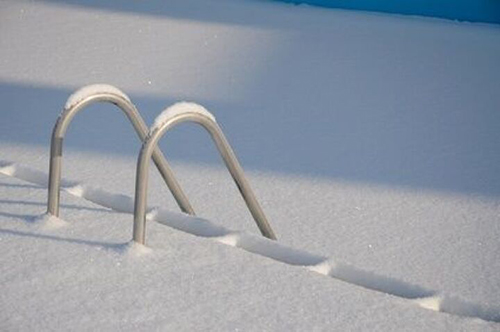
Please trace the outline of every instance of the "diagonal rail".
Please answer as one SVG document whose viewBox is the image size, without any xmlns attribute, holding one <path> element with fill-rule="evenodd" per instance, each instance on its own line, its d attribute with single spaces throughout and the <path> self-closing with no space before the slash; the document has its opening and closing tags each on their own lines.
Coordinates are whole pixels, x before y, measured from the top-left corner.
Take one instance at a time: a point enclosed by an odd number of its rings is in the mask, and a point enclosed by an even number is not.
<svg viewBox="0 0 500 332">
<path fill-rule="evenodd" d="M 172 127 L 183 122 L 193 122 L 200 125 L 209 132 L 223 160 L 247 205 L 255 221 L 263 236 L 275 240 L 277 239 L 245 176 L 243 170 L 238 161 L 234 153 L 212 114 L 202 107 L 193 103 L 178 103 L 169 108 L 158 117 L 143 144 L 138 159 L 136 175 L 136 181 L 134 215 L 133 240 L 141 244 L 145 244 L 145 233 L 148 177 L 149 161 L 153 152 L 154 152 L 161 137 Z"/>
<path fill-rule="evenodd" d="M 59 216 L 60 193 L 61 179 L 63 140 L 67 129 L 73 118 L 76 114 L 90 105 L 97 102 L 108 102 L 113 104 L 123 111 L 131 123 L 142 143 L 146 137 L 148 129 L 137 109 L 126 95 L 116 88 L 106 85 L 92 85 L 83 88 L 75 92 L 68 100 L 66 106 L 58 118 L 52 133 L 50 153 L 49 179 L 47 212 L 55 216 Z M 191 215 L 196 215 L 187 197 L 182 190 L 175 178 L 172 170 L 158 147 L 152 150 L 152 158 L 160 173 L 174 197 L 177 203 L 182 211 Z"/>
</svg>

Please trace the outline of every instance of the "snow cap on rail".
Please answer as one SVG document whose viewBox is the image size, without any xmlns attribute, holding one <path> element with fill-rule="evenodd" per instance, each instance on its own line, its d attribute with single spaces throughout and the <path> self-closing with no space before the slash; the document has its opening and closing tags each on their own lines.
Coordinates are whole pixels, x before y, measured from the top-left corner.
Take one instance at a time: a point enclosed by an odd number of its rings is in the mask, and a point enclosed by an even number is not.
<svg viewBox="0 0 500 332">
<path fill-rule="evenodd" d="M 100 93 L 107 93 L 117 95 L 121 97 L 130 102 L 129 97 L 123 92 L 119 89 L 113 86 L 106 84 L 92 84 L 83 87 L 79 89 L 72 94 L 71 94 L 66 103 L 64 108 L 65 110 L 69 109 L 78 103 L 82 100 L 90 96 Z"/>
<path fill-rule="evenodd" d="M 151 126 L 151 131 L 153 131 L 160 127 L 166 122 L 172 118 L 180 114 L 189 113 L 197 113 L 205 116 L 209 118 L 213 121 L 216 122 L 214 115 L 207 110 L 202 106 L 198 104 L 191 102 L 178 102 L 167 108 L 161 113 L 157 116 L 152 127 Z"/>
</svg>

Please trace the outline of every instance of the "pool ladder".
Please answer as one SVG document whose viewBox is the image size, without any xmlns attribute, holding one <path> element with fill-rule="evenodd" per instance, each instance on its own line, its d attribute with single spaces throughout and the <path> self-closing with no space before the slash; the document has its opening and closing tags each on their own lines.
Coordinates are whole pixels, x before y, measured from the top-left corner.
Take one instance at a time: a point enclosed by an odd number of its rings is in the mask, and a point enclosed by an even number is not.
<svg viewBox="0 0 500 332">
<path fill-rule="evenodd" d="M 276 237 L 245 176 L 243 170 L 222 131 L 212 115 L 201 106 L 191 103 L 182 103 L 174 105 L 164 114 L 161 123 L 152 127 L 149 131 L 138 110 L 124 93 L 114 87 L 105 85 L 86 86 L 75 92 L 68 100 L 67 104 L 58 118 L 52 132 L 50 155 L 47 213 L 59 217 L 63 142 L 66 131 L 74 116 L 89 105 L 99 102 L 106 102 L 114 104 L 125 113 L 143 144 L 137 162 L 135 192 L 133 241 L 145 245 L 145 234 L 149 162 L 151 157 L 180 208 L 185 213 L 195 215 L 194 210 L 175 177 L 171 168 L 157 145 L 162 136 L 171 128 L 178 124 L 185 122 L 193 122 L 203 127 L 211 136 L 225 164 L 229 171 L 262 235 L 276 241 Z"/>
</svg>

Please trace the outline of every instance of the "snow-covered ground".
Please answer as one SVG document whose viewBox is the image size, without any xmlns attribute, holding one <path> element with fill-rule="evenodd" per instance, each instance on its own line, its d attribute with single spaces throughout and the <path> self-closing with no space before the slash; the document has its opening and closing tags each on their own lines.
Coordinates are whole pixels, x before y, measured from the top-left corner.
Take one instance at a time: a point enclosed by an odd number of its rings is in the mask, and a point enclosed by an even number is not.
<svg viewBox="0 0 500 332">
<path fill-rule="evenodd" d="M 112 330 L 344 330 L 498 330 L 500 318 L 500 166 L 500 62 L 500 26 L 330 10 L 259 1 L 181 0 L 116 4 L 112 1 L 78 2 L 45 1 L 41 2 L 5 1 L 0 4 L 0 214 L 1 271 L 0 324 L 1 330 Z M 164 108 L 179 100 L 195 101 L 214 113 L 239 158 L 278 237 L 278 244 L 261 237 L 208 136 L 195 126 L 183 125 L 165 136 L 160 145 L 201 219 L 182 216 L 156 170 L 151 174 L 148 203 L 156 208 L 147 227 L 147 249 L 130 245 L 136 160 L 140 145 L 126 118 L 110 105 L 95 105 L 77 115 L 69 128 L 64 150 L 63 175 L 68 193 L 62 195 L 61 221 L 44 217 L 50 135 L 55 121 L 72 90 L 90 83 L 113 83 L 129 95 L 149 125 Z"/>
</svg>

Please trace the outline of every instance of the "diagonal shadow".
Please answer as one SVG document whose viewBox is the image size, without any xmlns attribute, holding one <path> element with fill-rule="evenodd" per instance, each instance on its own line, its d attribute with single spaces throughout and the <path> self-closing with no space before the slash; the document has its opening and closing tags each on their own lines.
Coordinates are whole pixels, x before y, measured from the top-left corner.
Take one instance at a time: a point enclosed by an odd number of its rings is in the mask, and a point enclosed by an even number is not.
<svg viewBox="0 0 500 332">
<path fill-rule="evenodd" d="M 40 215 L 32 215 L 26 214 L 12 213 L 0 211 L 0 216 L 7 217 L 7 218 L 20 219 L 24 222 L 30 223 L 34 222 L 35 218 L 39 216 Z"/>
<path fill-rule="evenodd" d="M 0 228 L 0 233 L 17 236 L 28 237 L 39 239 L 68 243 L 98 247 L 112 250 L 121 251 L 126 244 L 125 242 L 121 242 L 117 243 L 87 240 L 78 239 L 74 238 L 67 238 L 51 235 L 33 233 Z"/>
<path fill-rule="evenodd" d="M 305 4 L 318 7 L 370 12 L 425 16 L 472 22 L 500 23 L 500 2 L 488 0 L 442 0 L 438 2 L 422 0 L 406 1 L 388 0 L 384 1 L 372 0 L 343 1 L 338 0 L 252 0 L 245 3 L 246 7 L 265 8 L 274 2 L 279 3 Z M 245 17 L 235 16 L 231 9 L 235 6 L 229 1 L 204 1 L 182 0 L 136 2 L 132 1 L 128 2 L 106 1 L 56 0 L 44 0 L 50 2 L 116 12 L 124 12 L 145 15 L 164 16 L 201 21 L 243 25 L 266 26 L 273 25 L 269 20 L 263 20 L 261 15 L 250 14 Z M 217 6 L 217 10 L 213 10 L 213 6 Z M 188 10 L 194 7 L 198 10 Z"/>
<path fill-rule="evenodd" d="M 346 106 L 335 109 L 324 109 L 321 103 L 312 101 L 310 97 L 284 102 L 272 99 L 248 105 L 206 100 L 198 101 L 214 113 L 235 150 L 245 169 L 250 169 L 389 185 L 493 196 L 500 196 L 500 174 L 497 169 L 500 162 L 500 132 L 496 126 L 500 121 L 500 113 L 486 110 L 472 112 L 464 107 L 448 112 L 436 112 L 430 107 L 417 112 L 412 110 L 398 111 L 394 109 L 368 109 L 357 112 L 350 111 L 361 107 L 346 81 L 341 102 Z M 9 121 L 0 121 L 0 141 L 49 147 L 50 131 L 59 112 L 61 104 L 72 91 L 64 89 L 33 87 L 0 82 L 0 99 L 6 100 L 12 110 Z M 122 154 L 136 158 L 139 143 L 127 120 L 110 105 L 99 104 L 91 106 L 88 112 L 82 112 L 72 124 L 66 138 L 66 149 Z M 214 147 L 203 131 L 192 124 L 173 129 L 160 144 L 168 159 L 199 163 L 221 165 Z M 147 123 L 151 123 L 160 109 L 176 100 L 168 98 L 157 98 L 131 95 L 132 99 L 139 108 Z M 283 107 L 303 108 L 304 114 L 288 114 Z M 44 117 L 38 117 L 40 103 L 45 105 Z M 270 82 L 276 86 L 280 84 L 271 77 Z M 37 123 L 23 120 L 27 118 L 35 118 Z M 259 100 L 259 96 L 255 95 L 249 99 Z M 28 128 L 32 128 L 29 135 L 24 134 Z M 99 124 L 94 120 L 99 113 Z"/>
<path fill-rule="evenodd" d="M 352 20 L 341 15 L 332 23 L 330 15 L 278 15 L 266 12 L 259 3 L 248 8 L 263 15 L 253 15 L 225 2 L 193 2 L 198 6 L 190 7 L 185 0 L 164 2 L 116 4 L 110 1 L 87 1 L 83 7 L 165 15 L 169 18 L 190 18 L 196 30 L 196 21 L 212 21 L 230 25 L 232 20 L 246 22 L 259 28 L 273 26 L 272 36 L 264 42 L 228 44 L 235 48 L 256 47 L 252 52 L 219 54 L 223 62 L 241 55 L 243 61 L 234 63 L 228 73 L 215 66 L 206 73 L 206 85 L 218 88 L 197 95 L 202 89 L 192 89 L 196 101 L 213 111 L 246 169 L 251 169 L 412 188 L 500 196 L 500 137 L 497 87 L 500 67 L 497 60 L 500 55 L 497 29 L 437 24 L 439 28 L 404 20 Z M 0 122 L 0 142 L 42 146 L 48 151 L 50 133 L 62 105 L 72 90 L 61 88 L 44 88 L 12 83 L 0 83 L 0 97 L 9 115 L 9 120 Z M 124 154 L 136 158 L 140 146 L 128 122 L 108 105 L 95 105 L 71 124 L 64 148 Z M 211 143 L 198 128 L 186 126 L 169 132 L 170 138 L 160 144 L 169 159 L 220 165 Z M 148 124 L 167 105 L 171 104 L 179 95 L 167 93 L 164 97 L 131 96 Z M 165 64 L 154 56 L 146 54 L 140 61 L 155 63 L 147 70 L 153 71 Z M 72 45 L 60 55 L 61 59 L 73 61 Z M 236 87 L 231 82 L 232 75 L 243 81 Z M 68 86 L 67 78 L 59 78 L 59 85 Z M 179 68 L 190 63 L 179 57 Z M 69 5 L 82 9 L 82 5 L 70 0 Z M 64 46 L 55 40 L 48 38 L 54 46 Z M 103 40 L 97 39 L 96 44 L 88 43 L 98 48 Z M 293 31 L 279 32 L 295 24 Z M 257 62 L 246 67 L 245 62 L 250 59 Z M 94 77 L 81 72 L 85 80 Z M 192 47 L 204 55 L 203 48 Z M 69 32 L 68 37 L 79 40 Z M 258 36 L 267 39 L 267 33 Z M 190 86 L 200 82 L 194 79 Z M 231 17 L 226 10 L 235 12 Z M 49 50 L 46 57 L 53 58 Z M 40 104 L 44 112 L 40 117 Z"/>
<path fill-rule="evenodd" d="M 247 1 L 246 6 L 247 11 L 243 13 L 237 8 L 241 8 L 237 2 L 230 1 L 192 0 L 147 1 L 126 1 L 122 2 L 110 1 L 100 1 L 98 0 L 81 2 L 81 0 L 44 0 L 45 2 L 52 3 L 63 6 L 72 6 L 82 9 L 89 9 L 113 12 L 144 15 L 205 22 L 210 23 L 217 23 L 244 26 L 275 28 L 277 24 L 266 16 L 266 8 L 278 6 L 282 6 L 284 4 L 274 4 L 270 1 L 264 0 Z M 290 30 L 299 28 L 292 21 L 284 26 Z M 283 29 L 283 22 L 280 22 L 279 27 Z"/>
<path fill-rule="evenodd" d="M 108 209 L 100 208 L 85 207 L 77 205 L 69 204 L 60 204 L 61 208 L 79 210 L 95 211 L 113 213 L 113 211 Z M 33 202 L 17 200 L 4 200 L 0 199 L 0 204 L 24 205 L 46 207 L 47 204 L 44 202 Z"/>
<path fill-rule="evenodd" d="M 0 187 L 18 188 L 31 189 L 38 189 L 42 188 L 42 187 L 34 185 L 26 184 L 15 184 L 0 182 Z"/>
</svg>

